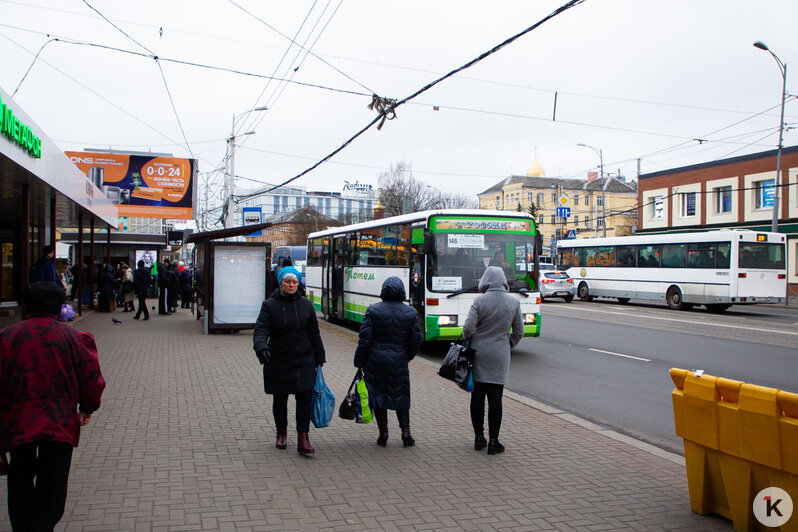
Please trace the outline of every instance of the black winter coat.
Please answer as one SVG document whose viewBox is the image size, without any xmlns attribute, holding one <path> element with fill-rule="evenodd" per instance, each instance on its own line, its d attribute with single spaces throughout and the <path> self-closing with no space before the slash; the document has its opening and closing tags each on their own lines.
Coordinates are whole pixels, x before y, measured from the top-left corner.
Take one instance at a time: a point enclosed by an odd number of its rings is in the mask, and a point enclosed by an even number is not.
<svg viewBox="0 0 798 532">
<path fill-rule="evenodd" d="M 180 274 L 179 278 L 180 284 L 180 288 L 181 292 L 190 292 L 193 288 L 192 284 L 193 278 L 193 274 L 191 269 L 187 268 Z"/>
<path fill-rule="evenodd" d="M 420 347 L 422 337 L 417 311 L 403 302 L 406 298 L 403 282 L 397 277 L 390 277 L 384 282 L 380 296 L 383 301 L 369 306 L 366 312 L 359 334 L 359 340 L 354 359 L 354 367 L 363 367 L 371 404 L 381 409 L 402 410 L 410 408 L 410 382 L 408 362 L 414 358 Z"/>
<path fill-rule="evenodd" d="M 311 390 L 315 384 L 316 367 L 326 362 L 325 352 L 321 338 L 315 310 L 309 301 L 297 293 L 290 295 L 283 294 L 278 288 L 267 301 L 263 302 L 253 333 L 253 347 L 256 354 L 268 347 L 271 353 L 269 361 L 263 366 L 264 382 L 264 391 L 268 394 L 292 394 Z"/>
<path fill-rule="evenodd" d="M 133 274 L 134 278 L 133 283 L 135 293 L 139 296 L 148 296 L 149 288 L 152 282 L 150 269 L 145 266 L 136 269 Z"/>
<path fill-rule="evenodd" d="M 114 269 L 111 265 L 105 265 L 103 269 L 100 270 L 97 276 L 97 285 L 99 294 L 108 301 L 112 301 L 114 297 L 113 290 L 114 277 L 113 279 Z"/>
</svg>

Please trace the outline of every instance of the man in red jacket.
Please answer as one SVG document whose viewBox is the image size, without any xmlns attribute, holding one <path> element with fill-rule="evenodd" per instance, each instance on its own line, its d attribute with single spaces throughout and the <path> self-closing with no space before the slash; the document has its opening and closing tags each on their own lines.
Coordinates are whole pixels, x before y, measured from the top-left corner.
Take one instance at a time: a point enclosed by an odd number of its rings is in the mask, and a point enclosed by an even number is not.
<svg viewBox="0 0 798 532">
<path fill-rule="evenodd" d="M 0 331 L 0 461 L 5 462 L 7 452 L 11 455 L 8 464 L 8 509 L 12 530 L 52 530 L 63 515 L 73 447 L 78 445 L 80 427 L 88 424 L 94 411 L 99 408 L 105 382 L 100 370 L 94 338 L 91 334 L 77 331 L 57 318 L 65 298 L 64 289 L 52 282 L 35 282 L 24 290 L 23 299 L 27 315 L 24 321 Z"/>
</svg>

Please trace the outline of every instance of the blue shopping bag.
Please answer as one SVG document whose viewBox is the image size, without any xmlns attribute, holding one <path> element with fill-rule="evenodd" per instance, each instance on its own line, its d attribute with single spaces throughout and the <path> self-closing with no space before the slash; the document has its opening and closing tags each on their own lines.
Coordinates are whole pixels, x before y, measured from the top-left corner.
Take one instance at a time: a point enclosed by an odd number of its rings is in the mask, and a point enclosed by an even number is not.
<svg viewBox="0 0 798 532">
<path fill-rule="evenodd" d="M 323 428 L 328 426 L 332 418 L 335 408 L 335 397 L 324 381 L 321 366 L 317 366 L 316 379 L 314 387 L 311 408 L 311 421 L 315 428 Z"/>
</svg>

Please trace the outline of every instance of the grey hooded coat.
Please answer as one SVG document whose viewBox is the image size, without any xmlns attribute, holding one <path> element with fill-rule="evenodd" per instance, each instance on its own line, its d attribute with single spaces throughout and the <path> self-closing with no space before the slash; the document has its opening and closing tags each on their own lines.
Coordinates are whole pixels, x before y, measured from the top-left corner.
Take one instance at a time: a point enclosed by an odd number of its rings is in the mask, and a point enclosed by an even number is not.
<svg viewBox="0 0 798 532">
<path fill-rule="evenodd" d="M 509 293 L 509 288 L 503 270 L 499 267 L 492 266 L 487 268 L 480 281 L 478 288 L 483 294 L 476 299 L 470 309 L 463 328 L 463 337 L 468 340 L 476 353 L 473 371 L 473 380 L 477 382 L 506 385 L 510 362 L 510 351 L 523 337 L 524 328 L 519 301 Z"/>
</svg>

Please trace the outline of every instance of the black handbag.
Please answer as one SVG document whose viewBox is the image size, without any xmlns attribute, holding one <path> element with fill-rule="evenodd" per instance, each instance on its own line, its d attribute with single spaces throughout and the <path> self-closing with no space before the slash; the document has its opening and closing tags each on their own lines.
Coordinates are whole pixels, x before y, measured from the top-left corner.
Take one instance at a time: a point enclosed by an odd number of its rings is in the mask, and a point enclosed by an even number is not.
<svg viewBox="0 0 798 532">
<path fill-rule="evenodd" d="M 358 379 L 362 378 L 361 371 L 358 369 L 354 378 L 348 390 L 339 407 L 339 417 L 348 420 L 354 420 L 357 415 L 357 393 L 354 387 Z"/>
<path fill-rule="evenodd" d="M 466 389 L 474 359 L 474 351 L 469 347 L 467 340 L 462 343 L 453 342 L 443 361 L 438 373 L 440 376 L 453 381 L 462 388 Z"/>
</svg>

